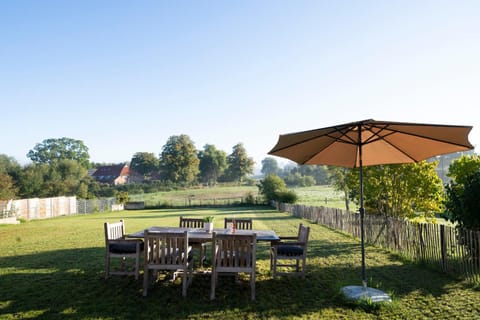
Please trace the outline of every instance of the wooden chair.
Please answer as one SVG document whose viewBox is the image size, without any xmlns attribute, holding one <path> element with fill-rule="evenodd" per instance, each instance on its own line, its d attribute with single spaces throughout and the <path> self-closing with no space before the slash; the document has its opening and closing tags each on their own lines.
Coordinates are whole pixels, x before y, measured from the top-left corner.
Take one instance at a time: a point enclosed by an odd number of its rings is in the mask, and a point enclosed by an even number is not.
<svg viewBox="0 0 480 320">
<path fill-rule="evenodd" d="M 290 274 L 299 275 L 304 279 L 305 277 L 307 249 L 310 228 L 300 224 L 298 234 L 296 237 L 284 237 L 280 236 L 280 241 L 273 242 L 271 246 L 271 270 L 273 270 L 273 277 L 275 278 L 279 275 L 285 275 Z M 277 267 L 286 267 L 287 270 L 294 268 L 295 272 L 279 272 Z M 287 261 L 291 262 L 285 262 L 279 263 L 280 260 Z"/>
<path fill-rule="evenodd" d="M 236 229 L 241 230 L 252 230 L 253 228 L 253 222 L 251 218 L 239 218 L 241 219 L 235 218 L 224 218 L 224 228 L 226 229 L 229 223 L 231 223 L 235 222 L 236 228 Z"/>
<path fill-rule="evenodd" d="M 229 273 L 237 275 L 240 273 L 250 273 L 251 300 L 255 300 L 255 283 L 256 261 L 256 234 L 249 235 L 217 234 L 213 232 L 212 257 L 211 292 L 210 300 L 215 299 L 215 290 L 218 280 L 218 273 Z"/>
<path fill-rule="evenodd" d="M 201 218 L 185 218 L 182 216 L 180 216 L 179 223 L 179 227 L 186 228 L 204 228 L 205 221 Z M 206 253 L 206 243 L 201 241 L 194 241 L 190 240 L 190 244 L 193 248 L 198 250 L 199 252 L 199 262 L 200 266 L 203 266 L 203 263 L 206 258 L 205 251 Z"/>
<path fill-rule="evenodd" d="M 188 232 L 169 233 L 161 232 L 150 232 L 145 229 L 145 247 L 143 296 L 147 296 L 149 286 L 151 282 L 152 274 L 157 275 L 158 271 L 169 271 L 174 272 L 174 275 L 180 274 L 182 277 L 182 296 L 186 298 L 187 292 L 187 288 L 193 278 L 193 253 L 188 243 Z"/>
<path fill-rule="evenodd" d="M 140 264 L 140 256 L 143 249 L 143 241 L 138 239 L 125 239 L 125 225 L 123 219 L 118 222 L 112 223 L 105 222 L 104 225 L 106 252 L 106 266 L 105 279 L 108 279 L 110 275 L 134 275 L 137 280 L 139 276 Z M 116 269 L 112 271 L 111 260 L 113 258 L 121 259 L 120 266 Z M 134 266 L 132 271 L 131 266 L 127 263 L 126 259 L 134 259 Z"/>
</svg>

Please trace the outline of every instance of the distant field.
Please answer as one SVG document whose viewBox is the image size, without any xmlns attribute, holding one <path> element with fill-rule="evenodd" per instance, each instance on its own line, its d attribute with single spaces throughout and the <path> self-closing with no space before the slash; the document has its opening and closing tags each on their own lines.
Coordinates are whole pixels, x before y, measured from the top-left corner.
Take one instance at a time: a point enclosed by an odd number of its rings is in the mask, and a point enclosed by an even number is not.
<svg viewBox="0 0 480 320">
<path fill-rule="evenodd" d="M 331 186 L 314 186 L 310 187 L 293 188 L 293 190 L 299 195 L 299 199 L 298 203 L 311 206 L 320 206 L 336 208 L 345 209 L 345 201 L 342 193 L 337 191 Z M 350 202 L 350 210 L 356 210 L 356 205 Z"/>
<path fill-rule="evenodd" d="M 158 206 L 162 205 L 171 206 L 197 205 L 216 204 L 232 202 L 239 202 L 250 193 L 255 197 L 259 197 L 258 191 L 258 187 L 254 186 L 236 186 L 230 187 L 219 186 L 215 187 L 206 187 L 190 189 L 170 191 L 166 192 L 160 192 L 145 194 L 130 195 L 131 201 L 145 201 L 146 206 Z"/>
<path fill-rule="evenodd" d="M 203 205 L 241 202 L 250 193 L 256 198 L 260 198 L 257 186 L 235 186 L 231 187 L 219 186 L 217 187 L 207 187 L 174 191 L 132 195 L 130 197 L 132 201 L 145 201 L 146 206 L 169 206 Z M 329 186 L 315 186 L 311 187 L 292 188 L 299 195 L 299 199 L 298 203 L 313 206 L 321 206 L 345 209 L 345 203 L 342 193 L 335 191 L 333 187 Z M 351 210 L 355 210 L 355 205 L 351 203 Z"/>
</svg>

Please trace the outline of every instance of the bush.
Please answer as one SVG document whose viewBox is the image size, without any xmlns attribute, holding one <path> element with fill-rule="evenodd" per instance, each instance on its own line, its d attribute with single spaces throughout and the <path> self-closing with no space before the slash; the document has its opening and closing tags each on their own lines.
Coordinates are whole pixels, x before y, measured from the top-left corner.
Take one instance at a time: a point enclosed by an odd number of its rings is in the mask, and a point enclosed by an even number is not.
<svg viewBox="0 0 480 320">
<path fill-rule="evenodd" d="M 122 191 L 121 191 L 116 194 L 116 202 L 119 204 L 126 204 L 129 200 L 129 196 L 128 192 Z"/>
<path fill-rule="evenodd" d="M 248 192 L 246 195 L 245 199 L 245 203 L 248 205 L 252 205 L 255 204 L 255 197 L 252 192 Z"/>
<path fill-rule="evenodd" d="M 292 204 L 297 202 L 298 200 L 298 196 L 294 191 L 290 191 L 289 190 L 285 191 L 277 192 L 276 197 L 277 198 L 276 200 L 283 203 L 288 203 Z"/>
<path fill-rule="evenodd" d="M 276 175 L 268 175 L 262 180 L 261 180 L 258 186 L 260 194 L 262 194 L 268 202 L 272 201 L 273 200 L 277 200 L 278 193 L 281 192 L 286 191 L 286 185 L 283 179 Z"/>
<path fill-rule="evenodd" d="M 287 203 L 294 203 L 298 200 L 298 196 L 295 192 L 287 190 L 286 185 L 283 179 L 276 175 L 268 175 L 262 180 L 261 180 L 259 185 L 258 185 L 260 193 L 263 195 L 268 202 L 273 201 L 271 200 Z"/>
</svg>

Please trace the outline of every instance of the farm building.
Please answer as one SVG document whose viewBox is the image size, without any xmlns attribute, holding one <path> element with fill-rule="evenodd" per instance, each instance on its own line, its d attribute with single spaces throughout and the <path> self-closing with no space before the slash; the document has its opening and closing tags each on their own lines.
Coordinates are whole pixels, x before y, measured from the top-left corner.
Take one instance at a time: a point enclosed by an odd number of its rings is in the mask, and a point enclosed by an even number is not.
<svg viewBox="0 0 480 320">
<path fill-rule="evenodd" d="M 114 185 L 120 185 L 130 183 L 143 182 L 143 177 L 134 170 L 129 168 L 129 166 L 125 164 L 117 164 L 115 165 L 110 165 L 98 167 L 91 175 L 95 180 L 102 183 L 106 183 Z"/>
</svg>

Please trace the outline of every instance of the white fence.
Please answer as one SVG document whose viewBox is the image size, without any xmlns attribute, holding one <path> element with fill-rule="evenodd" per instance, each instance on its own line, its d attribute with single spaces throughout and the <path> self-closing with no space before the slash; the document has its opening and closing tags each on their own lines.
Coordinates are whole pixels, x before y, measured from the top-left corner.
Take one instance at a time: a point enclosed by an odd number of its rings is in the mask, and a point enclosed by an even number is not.
<svg viewBox="0 0 480 320">
<path fill-rule="evenodd" d="M 52 198 L 37 198 L 14 200 L 10 200 L 0 204 L 9 210 L 9 215 L 22 219 L 28 220 L 50 218 L 65 215 L 71 215 L 77 213 L 76 197 L 56 197 Z"/>
<path fill-rule="evenodd" d="M 43 198 L 36 198 L 16 200 L 0 201 L 0 207 L 1 219 L 6 220 L 2 223 L 7 223 L 6 218 L 29 220 L 51 218 L 61 216 L 79 214 L 86 214 L 90 213 L 111 211 L 114 209 L 119 210 L 120 208 L 114 207 L 115 203 L 115 198 L 96 199 L 78 199 L 74 196 L 70 197 L 61 196 L 63 197 Z"/>
</svg>

